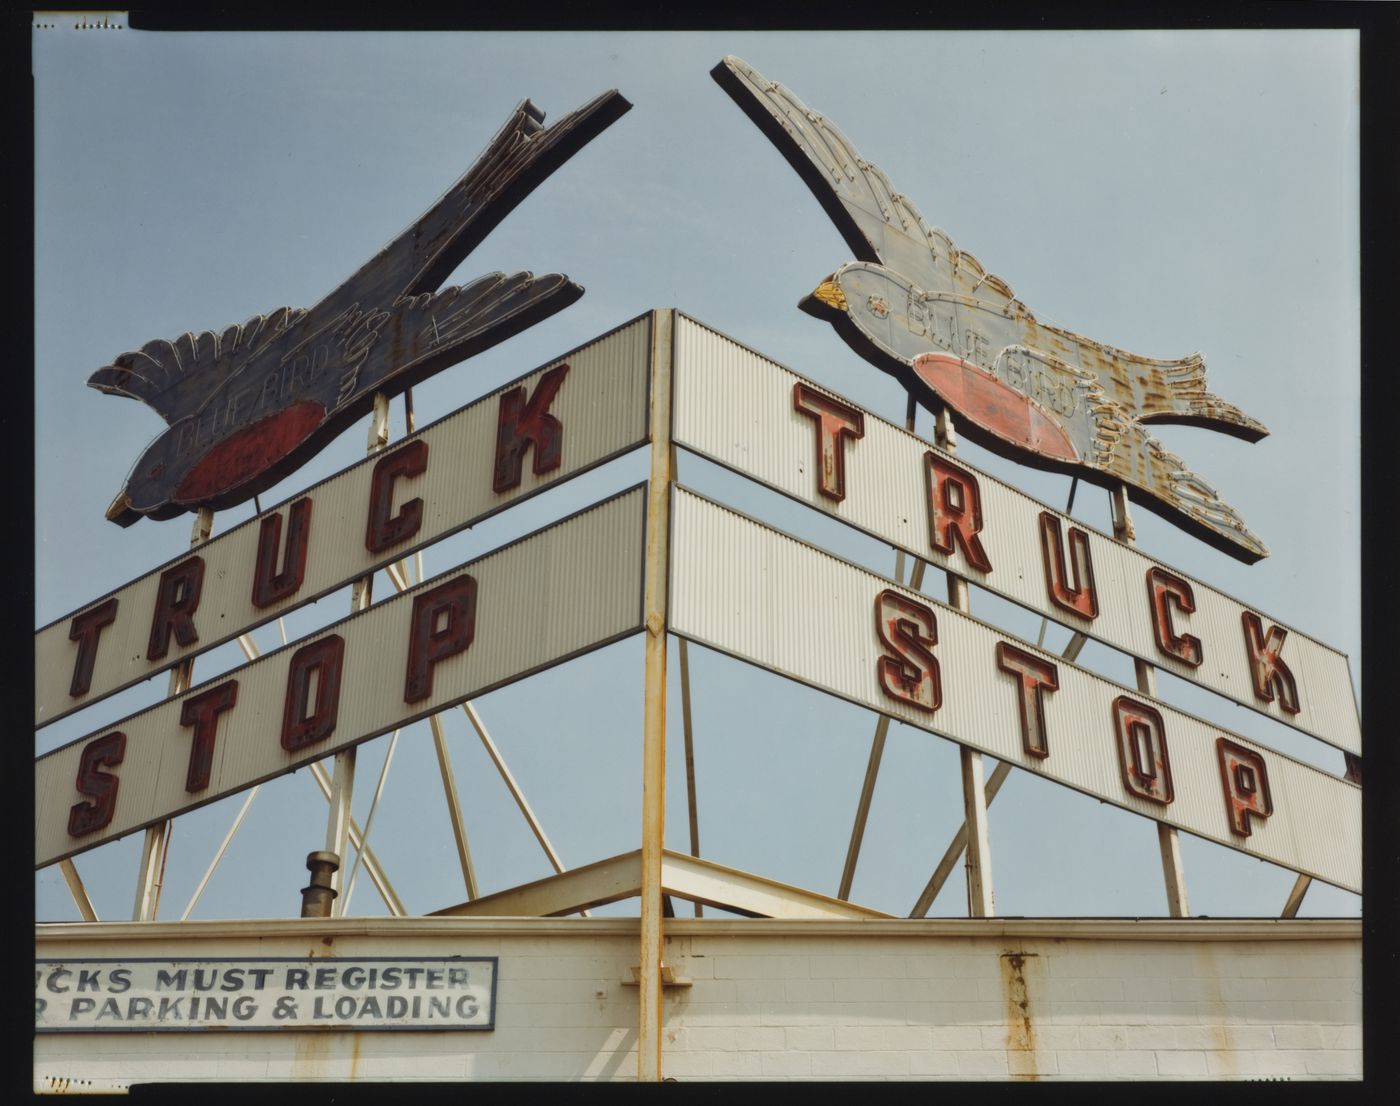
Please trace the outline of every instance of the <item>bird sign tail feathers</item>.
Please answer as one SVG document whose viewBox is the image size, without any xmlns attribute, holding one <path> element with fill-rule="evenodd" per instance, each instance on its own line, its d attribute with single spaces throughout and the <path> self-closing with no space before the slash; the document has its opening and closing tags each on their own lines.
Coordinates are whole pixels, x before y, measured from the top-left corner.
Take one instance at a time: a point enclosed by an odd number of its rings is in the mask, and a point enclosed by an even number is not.
<svg viewBox="0 0 1400 1106">
<path fill-rule="evenodd" d="M 1205 360 L 1198 352 L 1177 362 L 1165 364 L 1160 373 L 1167 391 L 1150 397 L 1142 406 L 1139 421 L 1146 423 L 1174 423 L 1203 426 L 1251 442 L 1259 440 L 1269 434 L 1267 427 L 1232 404 L 1207 390 L 1205 383 Z"/>
<path fill-rule="evenodd" d="M 1185 466 L 1180 458 L 1166 450 L 1158 440 L 1148 435 L 1138 426 L 1136 434 L 1125 437 L 1125 444 L 1140 436 L 1141 442 L 1139 454 L 1152 469 L 1154 485 L 1168 485 L 1175 495 L 1177 511 L 1184 511 L 1190 524 L 1187 528 L 1209 543 L 1228 550 L 1241 559 L 1250 562 L 1269 556 L 1267 547 L 1246 525 L 1236 510 L 1221 499 L 1216 488 Z M 1166 513 L 1161 498 L 1149 495 L 1132 494 L 1133 499 L 1178 525 L 1182 521 L 1178 513 Z M 1225 538 L 1229 545 L 1221 546 L 1220 537 Z M 1130 485 L 1130 493 L 1139 491 Z"/>
<path fill-rule="evenodd" d="M 206 397 L 222 379 L 242 369 L 249 360 L 288 331 L 307 314 L 303 309 L 280 307 L 265 315 L 254 315 L 241 325 L 235 324 L 220 332 L 185 333 L 175 340 L 157 339 L 146 343 L 140 350 L 126 352 L 90 375 L 87 385 L 105 393 L 143 401 L 171 425 L 187 411 L 190 402 Z"/>
</svg>

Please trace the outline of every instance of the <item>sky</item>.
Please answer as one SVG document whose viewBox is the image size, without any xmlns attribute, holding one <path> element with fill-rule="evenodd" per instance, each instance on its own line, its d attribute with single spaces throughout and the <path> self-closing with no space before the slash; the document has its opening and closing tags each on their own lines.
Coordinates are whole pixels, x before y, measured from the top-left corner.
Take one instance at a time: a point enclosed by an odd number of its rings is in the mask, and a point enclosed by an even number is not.
<svg viewBox="0 0 1400 1106">
<path fill-rule="evenodd" d="M 1360 695 L 1358 132 L 1358 43 L 1354 31 L 747 33 L 163 33 L 35 29 L 35 627 L 43 626 L 186 550 L 189 518 L 116 527 L 102 516 L 136 457 L 164 426 L 150 409 L 85 387 L 90 372 L 141 344 L 320 300 L 462 174 L 524 96 L 555 118 L 614 87 L 636 105 L 521 204 L 446 282 L 461 283 L 491 270 L 565 273 L 587 290 L 567 311 L 414 389 L 418 425 L 440 417 L 652 307 L 674 306 L 892 422 L 904 421 L 904 392 L 795 304 L 851 255 L 804 183 L 708 75 L 724 54 L 738 55 L 830 119 L 953 241 L 1007 281 L 1037 317 L 1152 358 L 1204 353 L 1211 388 L 1271 428 L 1256 445 L 1192 427 L 1159 427 L 1157 437 L 1218 487 L 1272 554 L 1247 567 L 1137 507 L 1138 544 L 1152 556 L 1348 653 Z M 836 894 L 876 715 L 714 652 L 690 648 L 701 856 L 825 894 Z M 636 636 L 476 700 L 477 709 L 566 865 L 575 868 L 640 846 L 642 647 Z M 1167 909 L 1152 823 L 1029 774 L 1013 772 L 988 815 L 997 914 L 1015 916 L 1161 916 Z M 957 748 L 945 738 L 893 723 L 851 898 L 892 914 L 907 914 L 962 819 Z M 307 852 L 323 847 L 327 806 L 305 770 L 264 785 L 190 918 L 289 916 L 298 912 Z M 370 842 L 412 914 L 466 899 L 426 722 L 402 731 L 375 811 Z M 460 710 L 444 719 L 480 887 L 486 893 L 547 876 L 552 870 Z M 425 551 L 428 576 L 447 570 L 645 478 L 647 450 L 638 450 Z M 893 550 L 684 452 L 681 482 L 883 575 L 894 574 Z M 1277 916 L 1294 873 L 1183 833 L 1183 863 L 1193 914 Z M 244 799 L 235 795 L 175 820 L 159 916 L 180 918 Z M 1162 700 L 1340 776 L 1341 753 L 1214 695 L 1162 675 Z M 99 917 L 130 918 L 141 833 L 75 858 Z M 36 756 L 165 698 L 163 674 L 36 732 Z M 671 642 L 667 847 L 688 850 L 677 651 Z M 265 509 L 364 457 L 365 426 L 357 425 L 260 499 Z M 961 442 L 967 462 L 1062 510 L 1071 483 Z M 1041 619 L 973 587 L 972 613 L 1034 643 Z M 57 866 L 35 873 L 38 919 L 78 919 Z M 354 811 L 365 823 L 389 739 L 360 746 Z M 348 588 L 284 619 L 292 640 L 348 614 Z M 1314 881 L 1301 916 L 1357 916 L 1361 897 Z M 1091 643 L 1079 663 L 1131 686 L 1127 656 Z M 1109 531 L 1107 492 L 1080 483 L 1072 514 Z M 243 663 L 235 645 L 198 657 L 196 683 Z M 965 916 L 964 882 L 955 874 L 929 914 Z M 362 874 L 348 912 L 387 912 Z M 249 503 L 215 515 L 216 535 L 254 516 Z M 276 623 L 253 632 L 264 652 L 282 642 Z M 943 600 L 943 574 L 930 571 L 924 590 Z M 1046 645 L 1062 648 L 1070 632 L 1052 624 Z M 404 434 L 403 405 L 395 401 L 390 433 Z M 600 912 L 636 913 L 635 900 Z"/>
</svg>

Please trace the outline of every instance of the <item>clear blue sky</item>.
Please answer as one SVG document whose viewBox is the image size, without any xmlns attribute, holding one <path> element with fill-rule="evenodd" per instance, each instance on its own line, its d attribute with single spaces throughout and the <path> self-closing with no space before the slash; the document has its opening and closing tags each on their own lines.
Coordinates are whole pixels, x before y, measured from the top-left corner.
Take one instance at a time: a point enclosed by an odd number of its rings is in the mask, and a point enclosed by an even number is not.
<svg viewBox="0 0 1400 1106">
<path fill-rule="evenodd" d="M 554 118 L 613 86 L 637 105 L 520 206 L 450 279 L 454 284 L 491 269 L 565 272 L 588 290 L 567 312 L 414 390 L 420 423 L 438 417 L 652 306 L 676 306 L 892 421 L 903 420 L 904 393 L 794 305 L 850 253 L 805 186 L 707 74 L 726 52 L 739 55 L 833 120 L 934 223 L 1008 282 L 1037 316 L 1150 357 L 1204 353 L 1212 387 L 1273 431 L 1257 445 L 1190 428 L 1162 427 L 1160 438 L 1215 484 L 1272 551 L 1266 561 L 1245 567 L 1137 509 L 1139 543 L 1155 556 L 1350 654 L 1359 691 L 1358 42 L 1352 31 L 759 34 L 168 34 L 60 29 L 34 32 L 36 172 L 36 627 L 141 574 L 188 546 L 186 519 L 117 528 L 102 517 L 132 461 L 163 426 L 151 410 L 85 388 L 86 376 L 124 350 L 323 297 L 464 171 L 520 98 L 529 96 Z M 702 854 L 722 863 L 834 894 L 876 716 L 718 655 L 692 649 Z M 636 638 L 479 700 L 479 710 L 569 867 L 638 846 L 643 655 Z M 997 912 L 1012 915 L 1156 915 L 1166 911 L 1152 823 L 1017 772 L 990 811 Z M 852 897 L 891 913 L 906 914 L 961 819 L 956 748 L 944 739 L 893 724 Z M 305 771 L 266 785 L 193 917 L 295 914 L 306 852 L 322 847 L 326 806 Z M 371 840 L 412 913 L 464 899 L 426 723 L 403 733 Z M 491 892 L 551 872 L 459 711 L 447 723 L 481 889 Z M 1293 874 L 1183 835 L 1193 913 L 1277 915 Z M 424 555 L 431 576 L 643 477 L 644 451 L 551 492 Z M 683 481 L 887 575 L 894 553 L 683 454 Z M 161 915 L 177 918 L 242 800 L 234 796 L 176 821 Z M 1217 697 L 1163 678 L 1164 699 L 1340 775 L 1340 754 Z M 77 858 L 102 918 L 130 916 L 140 833 Z M 36 753 L 77 738 L 164 697 L 164 675 L 38 732 Z M 363 456 L 364 428 L 358 425 L 261 501 L 269 505 Z M 687 848 L 679 686 L 673 681 L 667 845 Z M 962 446 L 969 461 L 1062 508 L 1071 482 Z M 1040 620 L 974 590 L 973 612 L 1034 642 Z M 39 919 L 77 917 L 56 867 L 37 875 Z M 1314 883 L 1302 914 L 1356 915 L 1360 897 Z M 344 616 L 349 598 L 337 593 L 286 622 L 294 637 Z M 355 810 L 363 821 L 387 741 L 361 750 Z M 1107 493 L 1081 484 L 1073 513 L 1106 530 Z M 1131 684 L 1131 662 L 1091 645 L 1081 662 Z M 241 662 L 234 647 L 198 659 L 197 682 Z M 935 902 L 933 914 L 965 913 L 960 876 Z M 360 882 L 351 912 L 383 913 L 371 886 Z M 216 533 L 251 517 L 251 504 L 216 517 Z M 265 650 L 279 642 L 275 625 L 254 635 Z"/>
</svg>

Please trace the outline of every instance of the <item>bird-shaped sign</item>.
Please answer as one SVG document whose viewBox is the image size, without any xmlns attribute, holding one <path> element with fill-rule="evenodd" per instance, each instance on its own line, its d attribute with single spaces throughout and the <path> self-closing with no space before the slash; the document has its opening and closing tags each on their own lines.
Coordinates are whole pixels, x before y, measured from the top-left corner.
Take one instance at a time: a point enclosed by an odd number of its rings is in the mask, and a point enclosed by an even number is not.
<svg viewBox="0 0 1400 1106">
<path fill-rule="evenodd" d="M 1147 359 L 1040 321 L 1015 298 L 1009 286 L 926 222 L 910 200 L 895 191 L 883 171 L 863 159 L 838 129 L 739 58 L 726 57 L 711 74 L 805 180 L 858 259 L 839 268 L 798 306 L 830 323 L 856 352 L 899 380 L 921 404 L 936 412 L 945 405 L 960 416 L 959 429 L 982 446 L 1019 461 L 1073 474 L 1105 486 L 1126 485 L 1132 499 L 1247 564 L 1268 555 L 1265 547 L 1213 488 L 1146 432 L 1144 423 L 1179 423 L 1207 427 L 1252 442 L 1269 433 L 1263 425 L 1205 389 L 1205 364 L 1199 353 L 1177 360 Z"/>
<path fill-rule="evenodd" d="M 543 320 L 577 300 L 584 290 L 561 274 L 494 273 L 436 292 L 440 284 L 513 208 L 568 159 L 632 106 L 614 89 L 545 128 L 543 111 L 523 100 L 475 163 L 437 202 L 320 303 L 307 310 L 283 307 L 223 330 L 152 341 L 95 372 L 87 383 L 104 392 L 143 400 L 170 424 L 140 457 L 106 517 L 126 527 L 142 517 L 162 519 L 202 507 L 223 509 L 246 501 L 300 466 L 373 406 L 375 392 L 390 396 Z"/>
</svg>

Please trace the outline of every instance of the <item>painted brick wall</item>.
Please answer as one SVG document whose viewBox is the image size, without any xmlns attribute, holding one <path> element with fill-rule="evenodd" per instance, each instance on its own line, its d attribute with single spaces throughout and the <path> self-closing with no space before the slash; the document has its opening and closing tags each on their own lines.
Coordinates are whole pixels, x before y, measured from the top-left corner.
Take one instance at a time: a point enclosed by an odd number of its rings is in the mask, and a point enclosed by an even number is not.
<svg viewBox="0 0 1400 1106">
<path fill-rule="evenodd" d="M 1358 1078 L 1361 1074 L 1361 945 L 1359 922 L 954 920 L 841 923 L 668 919 L 667 963 L 691 985 L 666 989 L 663 1071 L 674 1079 L 849 1079 Z M 152 1080 L 431 1079 L 631 1079 L 636 1072 L 637 988 L 624 983 L 638 955 L 635 919 L 440 919 L 40 926 L 38 957 L 428 956 L 461 954 L 499 957 L 496 1030 L 482 1033 L 253 1033 L 37 1035 L 34 1054 L 35 1089 L 99 1089 Z"/>
<path fill-rule="evenodd" d="M 382 921 L 336 920 L 332 922 L 206 923 L 61 927 L 122 933 L 116 940 L 45 941 L 41 928 L 37 957 L 103 957 L 498 956 L 496 1029 L 486 1032 L 275 1033 L 36 1034 L 34 1056 L 35 1089 L 48 1090 L 52 1080 L 70 1080 L 69 1090 L 95 1090 L 153 1080 L 428 1080 L 595 1079 L 636 1078 L 637 988 L 622 985 L 628 966 L 638 962 L 636 921 L 535 919 L 502 924 L 448 919 L 401 919 L 406 924 L 386 929 Z"/>
<path fill-rule="evenodd" d="M 1052 936 L 1055 922 L 1038 922 L 1039 935 L 1015 932 L 997 937 L 796 935 L 790 922 L 771 938 L 691 932 L 669 940 L 676 969 L 695 980 L 686 997 L 668 1005 L 665 1071 L 679 1078 L 1154 1078 L 1359 1078 L 1362 1072 L 1360 941 L 1356 940 L 1198 940 Z"/>
</svg>

